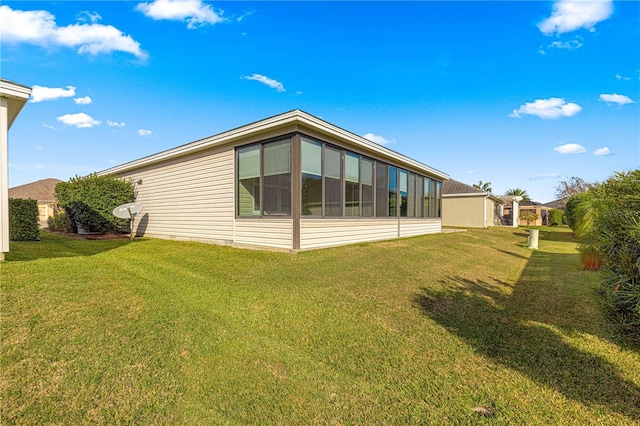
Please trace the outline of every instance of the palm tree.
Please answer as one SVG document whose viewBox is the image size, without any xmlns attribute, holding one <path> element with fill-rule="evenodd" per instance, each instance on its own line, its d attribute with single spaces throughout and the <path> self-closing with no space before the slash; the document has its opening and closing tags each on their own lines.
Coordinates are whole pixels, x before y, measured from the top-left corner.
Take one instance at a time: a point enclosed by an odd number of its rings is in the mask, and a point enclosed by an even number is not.
<svg viewBox="0 0 640 426">
<path fill-rule="evenodd" d="M 483 191 L 491 193 L 492 192 L 491 183 L 492 182 L 482 182 L 481 180 L 477 183 L 479 184 L 473 184 L 473 187 L 480 189 Z"/>
<path fill-rule="evenodd" d="M 519 188 L 514 188 L 507 190 L 504 195 L 513 196 L 521 196 L 524 202 L 525 201 L 531 201 L 531 199 L 527 191 Z"/>
</svg>

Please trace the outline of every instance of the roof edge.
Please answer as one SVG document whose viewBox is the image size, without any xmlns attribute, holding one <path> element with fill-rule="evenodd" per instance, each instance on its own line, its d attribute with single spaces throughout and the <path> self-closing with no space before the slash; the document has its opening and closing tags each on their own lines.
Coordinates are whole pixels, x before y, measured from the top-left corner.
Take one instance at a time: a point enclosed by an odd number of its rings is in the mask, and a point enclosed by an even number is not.
<svg viewBox="0 0 640 426">
<path fill-rule="evenodd" d="M 253 133 L 262 132 L 291 124 L 303 125 L 343 140 L 363 147 L 371 151 L 405 164 L 439 178 L 446 180 L 450 179 L 447 174 L 411 158 L 368 140 L 303 111 L 296 109 L 220 133 L 151 155 L 97 172 L 98 175 L 120 173 L 203 150 L 208 148 L 233 142 Z"/>
</svg>

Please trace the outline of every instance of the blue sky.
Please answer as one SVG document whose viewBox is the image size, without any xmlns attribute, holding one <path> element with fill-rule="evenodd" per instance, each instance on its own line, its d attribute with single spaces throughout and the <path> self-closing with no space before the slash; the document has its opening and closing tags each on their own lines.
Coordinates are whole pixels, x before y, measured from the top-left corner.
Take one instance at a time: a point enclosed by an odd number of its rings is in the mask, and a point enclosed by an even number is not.
<svg viewBox="0 0 640 426">
<path fill-rule="evenodd" d="M 440 170 L 467 184 L 490 181 L 495 194 L 515 187 L 526 189 L 536 201 L 552 201 L 559 181 L 575 175 L 589 181 L 602 181 L 617 171 L 637 169 L 640 165 L 640 2 L 503 1 L 499 2 L 203 2 L 199 0 L 11 2 L 3 0 L 0 9 L 0 77 L 35 88 L 32 96 L 9 132 L 9 185 L 14 186 L 49 177 L 64 179 L 94 172 L 293 109 L 301 109 Z"/>
</svg>

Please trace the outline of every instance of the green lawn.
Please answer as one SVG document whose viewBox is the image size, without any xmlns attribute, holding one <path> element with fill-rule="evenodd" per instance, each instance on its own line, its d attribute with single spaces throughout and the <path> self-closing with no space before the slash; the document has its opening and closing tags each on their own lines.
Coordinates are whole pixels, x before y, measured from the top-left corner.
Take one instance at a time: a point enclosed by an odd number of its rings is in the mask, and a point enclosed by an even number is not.
<svg viewBox="0 0 640 426">
<path fill-rule="evenodd" d="M 40 242 L 13 243 L 1 270 L 1 424 L 478 424 L 640 424 L 640 354 L 609 342 L 594 293 L 599 275 L 581 270 L 575 244 L 566 228 L 543 228 L 538 252 L 527 249 L 525 229 L 475 230 L 306 252 L 294 255 L 152 239 L 88 241 L 45 233 Z M 472 410 L 478 406 L 492 410 L 494 417 L 481 417 Z"/>
</svg>

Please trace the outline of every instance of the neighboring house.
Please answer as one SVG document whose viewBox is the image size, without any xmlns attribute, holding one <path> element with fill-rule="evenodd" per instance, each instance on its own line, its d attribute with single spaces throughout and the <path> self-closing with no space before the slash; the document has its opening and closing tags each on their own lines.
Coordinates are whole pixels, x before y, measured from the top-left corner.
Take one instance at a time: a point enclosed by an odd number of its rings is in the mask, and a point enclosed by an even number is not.
<svg viewBox="0 0 640 426">
<path fill-rule="evenodd" d="M 544 226 L 549 225 L 549 212 L 552 208 L 547 207 L 540 203 L 532 201 L 522 201 L 520 204 L 519 224 L 522 226 Z M 534 213 L 537 217 L 534 221 L 530 221 L 527 225 L 527 219 L 522 217 L 526 212 L 530 212 Z"/>
<path fill-rule="evenodd" d="M 58 179 L 48 178 L 31 183 L 10 188 L 8 189 L 9 198 L 17 198 L 37 200 L 39 213 L 39 221 L 41 226 L 46 226 L 48 218 L 54 215 L 56 206 L 55 189 L 55 185 L 62 181 Z"/>
<path fill-rule="evenodd" d="M 449 176 L 437 170 L 299 110 L 294 110 L 102 171 L 98 175 L 111 174 L 131 179 L 136 183 L 137 202 L 143 204 L 143 212 L 136 218 L 136 234 L 168 239 L 191 240 L 239 246 L 266 247 L 293 251 L 441 232 L 441 185 Z"/>
<path fill-rule="evenodd" d="M 520 204 L 522 201 L 522 196 L 517 196 L 504 195 L 497 197 L 505 202 L 503 209 L 504 214 L 502 220 L 502 224 L 507 226 L 518 227 L 519 223 L 517 219 L 519 216 L 519 212 Z M 516 220 L 513 220 L 515 216 Z"/>
<path fill-rule="evenodd" d="M 8 131 L 11 126 L 28 100 L 31 93 L 31 88 L 0 78 L 0 261 L 4 260 L 5 255 L 9 250 L 9 223 L 8 192 Z"/>
<path fill-rule="evenodd" d="M 551 209 L 555 208 L 556 209 L 564 210 L 568 197 L 563 198 L 559 199 L 549 202 L 545 203 L 542 205 Z"/>
<path fill-rule="evenodd" d="M 448 226 L 482 228 L 503 224 L 502 223 L 504 201 L 492 194 L 452 179 L 447 181 L 443 182 L 442 193 L 442 226 Z"/>
</svg>

